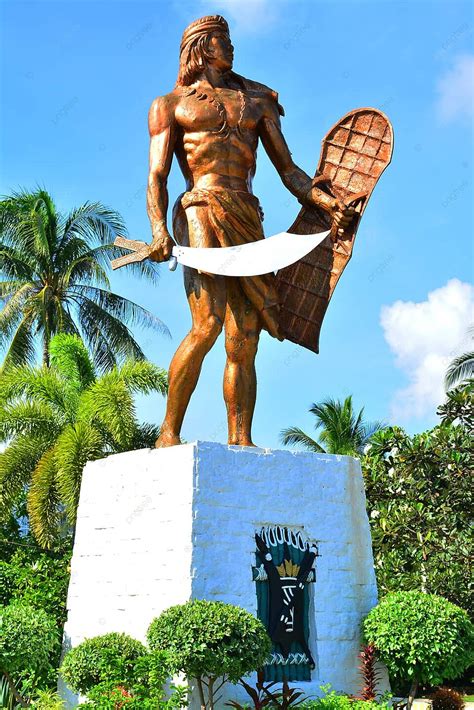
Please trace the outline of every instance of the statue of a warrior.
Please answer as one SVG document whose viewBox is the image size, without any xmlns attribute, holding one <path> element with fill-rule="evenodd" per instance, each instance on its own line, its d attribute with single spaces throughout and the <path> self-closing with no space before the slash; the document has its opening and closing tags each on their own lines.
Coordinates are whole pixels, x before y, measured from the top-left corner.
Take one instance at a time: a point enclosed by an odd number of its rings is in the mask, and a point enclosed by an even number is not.
<svg viewBox="0 0 474 710">
<path fill-rule="evenodd" d="M 147 203 L 153 238 L 149 257 L 155 261 L 168 260 L 174 243 L 167 225 L 168 196 L 167 181 L 174 152 L 186 181 L 186 191 L 178 197 L 173 210 L 173 235 L 179 245 L 194 247 L 230 247 L 263 239 L 262 214 L 258 199 L 252 194 L 252 179 L 255 173 L 257 144 L 260 139 L 285 186 L 303 205 L 316 206 L 330 215 L 332 224 L 344 230 L 354 218 L 354 211 L 328 192 L 314 186 L 311 178 L 294 163 L 281 130 L 280 117 L 283 113 L 277 93 L 264 85 L 233 73 L 233 49 L 227 23 L 220 15 L 202 17 L 187 27 L 182 37 L 178 80 L 172 92 L 153 101 L 149 114 L 150 162 Z M 184 267 L 184 281 L 192 318 L 192 327 L 174 355 L 169 372 L 169 393 L 166 413 L 157 447 L 179 444 L 182 422 L 191 396 L 196 386 L 203 360 L 224 327 L 227 359 L 224 376 L 224 394 L 228 419 L 228 443 L 236 445 L 252 445 L 251 426 L 256 396 L 255 358 L 261 329 L 266 329 L 274 338 L 283 339 L 279 323 L 279 297 L 274 274 L 246 277 L 229 277 L 206 274 Z"/>
</svg>

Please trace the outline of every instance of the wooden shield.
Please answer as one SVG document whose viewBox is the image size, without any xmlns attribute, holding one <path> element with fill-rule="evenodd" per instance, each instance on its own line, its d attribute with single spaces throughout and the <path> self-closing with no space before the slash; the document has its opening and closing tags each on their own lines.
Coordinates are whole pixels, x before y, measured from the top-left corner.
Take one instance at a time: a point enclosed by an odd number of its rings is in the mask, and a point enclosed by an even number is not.
<svg viewBox="0 0 474 710">
<path fill-rule="evenodd" d="M 315 352 L 319 353 L 319 335 L 325 313 L 335 287 L 352 254 L 353 246 L 358 226 L 371 194 L 380 176 L 390 162 L 393 148 L 393 131 L 390 121 L 382 112 L 372 108 L 362 108 L 350 112 L 331 128 L 323 140 L 319 163 L 313 183 L 347 204 L 357 196 L 364 195 L 357 203 L 356 209 L 359 214 L 352 227 L 335 243 L 328 236 L 320 245 L 301 260 L 277 273 L 278 290 L 281 296 L 280 326 L 284 337 Z M 329 229 L 331 225 L 330 217 L 323 209 L 302 207 L 295 221 L 288 231 L 299 234 L 307 234 Z"/>
</svg>

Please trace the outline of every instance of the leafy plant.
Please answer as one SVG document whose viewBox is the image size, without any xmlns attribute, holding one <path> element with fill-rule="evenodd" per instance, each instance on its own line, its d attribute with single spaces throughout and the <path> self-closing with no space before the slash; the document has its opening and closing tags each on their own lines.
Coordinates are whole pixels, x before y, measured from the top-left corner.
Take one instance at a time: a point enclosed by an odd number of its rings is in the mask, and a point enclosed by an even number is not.
<svg viewBox="0 0 474 710">
<path fill-rule="evenodd" d="M 202 708 L 214 709 L 217 692 L 227 680 L 237 682 L 241 676 L 245 675 L 263 665 L 270 651 L 271 643 L 263 624 L 250 613 L 238 607 L 220 602 L 194 600 L 182 605 L 172 606 L 151 623 L 147 636 L 150 649 L 162 649 L 168 653 L 173 672 L 183 672 L 189 679 L 196 679 Z M 204 694 L 207 689 L 207 700 Z"/>
<path fill-rule="evenodd" d="M 429 431 L 412 436 L 395 427 L 378 433 L 372 438 L 370 446 L 362 461 L 377 580 L 381 592 L 418 590 L 439 594 L 460 605 L 468 611 L 473 611 L 471 562 L 473 554 L 473 541 L 470 524 L 471 512 L 474 505 L 474 489 L 472 485 L 472 471 L 474 467 L 474 449 L 472 437 L 464 426 L 445 423 Z"/>
<path fill-rule="evenodd" d="M 38 692 L 37 696 L 30 706 L 34 710 L 64 710 L 65 706 L 64 702 L 58 694 L 58 693 L 52 690 L 43 690 Z"/>
<path fill-rule="evenodd" d="M 474 660 L 474 626 L 470 621 L 465 611 L 441 597 L 414 591 L 393 593 L 385 597 L 368 615 L 363 624 L 364 633 L 368 642 L 376 647 L 380 660 L 386 665 L 391 676 L 398 680 L 412 682 L 407 706 L 410 710 L 419 683 L 437 685 L 445 679 L 453 679 L 460 675 Z"/>
<path fill-rule="evenodd" d="M 43 188 L 32 192 L 18 191 L 0 202 L 0 300 L 4 306 L 0 314 L 0 348 L 6 349 L 5 366 L 32 364 L 35 359 L 35 338 L 41 336 L 44 364 L 49 365 L 49 340 L 58 332 L 80 335 L 90 349 L 96 365 L 102 369 L 114 367 L 125 358 L 144 359 L 144 353 L 127 326 L 140 325 L 168 332 L 162 322 L 145 309 L 123 297 L 111 292 L 107 273 L 110 267 L 109 258 L 123 254 L 123 250 L 113 246 L 114 237 L 125 234 L 124 224 L 119 214 L 98 202 L 84 204 L 65 215 L 59 214 L 51 196 Z M 148 261 L 132 265 L 132 271 L 152 281 L 156 281 L 156 267 Z"/>
<path fill-rule="evenodd" d="M 378 701 L 374 700 L 370 701 L 354 698 L 344 694 L 340 694 L 331 688 L 331 684 L 326 684 L 320 687 L 323 692 L 323 696 L 306 702 L 300 706 L 301 710 L 391 710 L 390 696 L 384 696 Z"/>
<path fill-rule="evenodd" d="M 101 683 L 110 682 L 116 686 L 122 683 L 127 686 L 134 682 L 135 670 L 135 662 L 147 654 L 147 650 L 143 644 L 127 635 L 122 633 L 110 633 L 85 640 L 67 653 L 60 667 L 60 673 L 69 687 L 76 693 L 88 694 L 90 690 Z"/>
<path fill-rule="evenodd" d="M 0 672 L 4 675 L 15 698 L 22 705 L 26 704 L 26 700 L 20 693 L 17 686 L 16 678 L 25 673 L 29 674 L 33 679 L 49 665 L 51 655 L 57 642 L 57 629 L 53 618 L 40 609 L 34 609 L 28 605 L 17 602 L 0 608 Z"/>
<path fill-rule="evenodd" d="M 343 402 L 332 399 L 327 399 L 320 403 L 313 403 L 309 410 L 315 417 L 315 429 L 320 432 L 318 442 L 297 427 L 290 427 L 281 431 L 280 440 L 285 445 L 297 444 L 310 451 L 333 454 L 340 454 L 357 456 L 361 455 L 365 446 L 373 434 L 384 426 L 379 422 L 365 422 L 363 418 L 364 412 L 363 408 L 356 414 L 353 405 L 352 396 L 348 396 Z"/>
<path fill-rule="evenodd" d="M 280 708 L 286 710 L 301 705 L 305 700 L 303 692 L 295 688 L 290 688 L 289 684 L 284 680 L 281 689 L 275 690 L 275 686 L 279 684 L 275 681 L 265 682 L 263 673 L 260 669 L 257 673 L 257 680 L 255 688 L 241 678 L 239 683 L 245 689 L 252 701 L 253 707 L 257 710 L 267 707 L 276 708 Z M 250 705 L 243 705 L 233 700 L 226 703 L 227 706 L 235 708 L 237 710 L 243 710 Z"/>
<path fill-rule="evenodd" d="M 471 379 L 448 391 L 446 395 L 446 401 L 438 408 L 437 413 L 441 417 L 443 422 L 448 424 L 457 423 L 472 436 L 474 433 L 474 380 Z"/>
<path fill-rule="evenodd" d="M 359 662 L 360 660 L 359 670 L 363 681 L 363 685 L 361 693 L 361 699 L 365 701 L 371 701 L 375 699 L 377 695 L 376 689 L 379 678 L 379 675 L 376 670 L 376 650 L 374 646 L 370 644 L 364 646 L 359 654 Z"/>
<path fill-rule="evenodd" d="M 134 394 L 157 392 L 165 394 L 167 390 L 167 377 L 164 370 L 148 362 L 129 361 L 99 377 L 83 343 L 76 335 L 59 334 L 52 338 L 50 345 L 51 368 L 32 368 L 27 366 L 12 368 L 2 375 L 0 382 L 0 439 L 8 444 L 0 456 L 0 498 L 4 514 L 14 508 L 19 492 L 28 487 L 28 508 L 31 527 L 36 538 L 42 546 L 50 548 L 74 525 L 83 467 L 88 462 L 110 454 L 153 445 L 158 433 L 157 427 L 139 424 L 136 420 Z"/>
</svg>

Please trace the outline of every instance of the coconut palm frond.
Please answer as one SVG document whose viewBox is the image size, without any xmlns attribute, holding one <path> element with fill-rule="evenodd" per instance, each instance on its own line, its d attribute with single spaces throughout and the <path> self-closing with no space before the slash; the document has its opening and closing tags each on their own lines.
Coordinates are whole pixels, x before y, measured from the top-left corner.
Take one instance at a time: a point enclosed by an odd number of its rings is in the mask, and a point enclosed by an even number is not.
<svg viewBox="0 0 474 710">
<path fill-rule="evenodd" d="M 454 359 L 451 363 L 447 371 L 445 379 L 445 386 L 446 390 L 451 389 L 462 382 L 474 378 L 474 352 L 466 352 Z"/>
<path fill-rule="evenodd" d="M 295 444 L 301 446 L 307 450 L 319 453 L 325 453 L 324 449 L 313 439 L 299 428 L 297 427 L 290 427 L 281 431 L 280 436 L 280 441 L 286 446 Z"/>
<path fill-rule="evenodd" d="M 26 363 L 33 363 L 36 358 L 36 346 L 33 329 L 34 325 L 34 320 L 28 312 L 22 318 L 15 331 L 8 347 L 5 353 L 4 360 L 1 371 L 5 371 L 12 367 Z"/>
<path fill-rule="evenodd" d="M 124 222 L 117 212 L 97 202 L 84 204 L 64 217 L 58 212 L 50 195 L 42 188 L 32 192 L 20 191 L 0 201 L 0 278 L 4 280 L 0 287 L 0 300 L 4 300 L 5 306 L 0 315 L 0 348 L 9 350 L 7 366 L 31 362 L 35 354 L 31 338 L 40 335 L 43 342 L 43 362 L 48 365 L 48 348 L 51 337 L 58 332 L 89 333 L 88 344 L 92 347 L 97 365 L 103 370 L 111 368 L 128 357 L 143 358 L 143 353 L 128 327 L 151 327 L 163 334 L 168 334 L 166 326 L 151 313 L 130 301 L 110 292 L 108 273 L 110 266 L 109 255 L 118 252 L 112 243 L 116 236 L 126 234 Z M 142 277 L 153 281 L 157 278 L 154 264 L 135 264 L 134 271 Z M 29 289 L 28 298 L 22 298 L 24 288 Z"/>
<path fill-rule="evenodd" d="M 371 436 L 383 427 L 382 422 L 364 422 L 364 408 L 356 413 L 353 406 L 352 396 L 348 396 L 342 401 L 328 398 L 319 403 L 313 403 L 309 410 L 315 417 L 314 427 L 319 433 L 319 443 L 327 453 L 356 456 L 362 453 L 363 448 Z M 287 431 L 291 433 L 292 429 L 282 431 L 282 443 L 298 443 L 296 439 L 289 438 L 287 442 L 284 436 Z M 293 428 L 297 432 L 301 432 L 297 428 Z"/>
<path fill-rule="evenodd" d="M 95 364 L 99 370 L 103 372 L 117 365 L 117 360 L 135 359 L 140 360 L 145 359 L 145 355 L 129 329 L 120 318 L 106 311 L 89 298 L 81 297 L 79 310 L 83 336 L 92 353 Z"/>
</svg>

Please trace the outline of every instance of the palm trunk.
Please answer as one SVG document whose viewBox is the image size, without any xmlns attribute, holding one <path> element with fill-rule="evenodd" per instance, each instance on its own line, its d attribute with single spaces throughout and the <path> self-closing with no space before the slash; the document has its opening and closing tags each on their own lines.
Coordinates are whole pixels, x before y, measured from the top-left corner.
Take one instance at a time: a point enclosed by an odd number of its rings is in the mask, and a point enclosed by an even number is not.
<svg viewBox="0 0 474 710">
<path fill-rule="evenodd" d="M 49 344 L 50 338 L 48 337 L 50 336 L 45 333 L 43 340 L 43 366 L 49 368 L 50 366 L 49 348 Z"/>
</svg>

